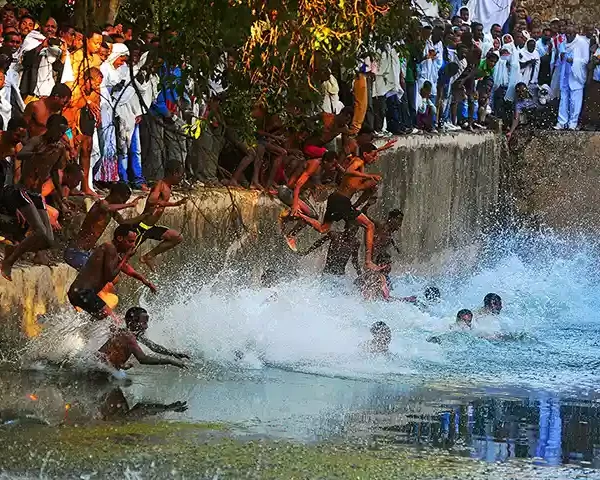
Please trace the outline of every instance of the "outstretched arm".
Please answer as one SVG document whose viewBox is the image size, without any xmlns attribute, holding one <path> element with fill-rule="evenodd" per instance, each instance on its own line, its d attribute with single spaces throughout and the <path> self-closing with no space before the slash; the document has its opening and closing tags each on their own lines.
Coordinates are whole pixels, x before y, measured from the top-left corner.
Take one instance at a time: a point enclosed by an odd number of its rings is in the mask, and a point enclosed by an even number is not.
<svg viewBox="0 0 600 480">
<path fill-rule="evenodd" d="M 299 211 L 299 207 L 300 193 L 302 188 L 306 183 L 319 168 L 319 162 L 309 162 L 309 164 L 297 181 L 294 190 L 293 200 L 291 210 L 291 214 L 292 216 L 296 215 Z"/>
<path fill-rule="evenodd" d="M 162 355 L 171 356 L 178 359 L 187 359 L 191 358 L 188 355 L 171 351 L 164 347 L 160 345 L 153 342 L 144 336 L 139 336 L 138 340 L 154 352 Z"/>
<path fill-rule="evenodd" d="M 163 358 L 150 356 L 145 354 L 136 341 L 132 341 L 130 347 L 132 353 L 140 364 L 151 365 L 171 365 L 175 366 L 179 368 L 185 368 L 185 365 L 181 361 L 173 359 L 167 358 Z"/>
<path fill-rule="evenodd" d="M 125 262 L 121 265 L 121 271 L 125 274 L 139 281 L 145 285 L 155 294 L 157 290 L 155 286 L 141 274 L 134 269 L 129 263 Z"/>
</svg>

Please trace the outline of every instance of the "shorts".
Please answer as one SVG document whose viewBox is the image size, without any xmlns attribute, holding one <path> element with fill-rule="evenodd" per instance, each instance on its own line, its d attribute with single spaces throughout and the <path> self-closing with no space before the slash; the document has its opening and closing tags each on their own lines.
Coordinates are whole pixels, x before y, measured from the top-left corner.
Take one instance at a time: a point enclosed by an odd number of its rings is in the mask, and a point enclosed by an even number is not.
<svg viewBox="0 0 600 480">
<path fill-rule="evenodd" d="M 0 188 L 0 213 L 10 216 L 17 216 L 17 210 L 33 203 L 33 201 L 25 189 L 17 186 L 9 185 Z"/>
<path fill-rule="evenodd" d="M 318 158 L 322 158 L 323 156 L 327 151 L 327 149 L 323 147 L 319 147 L 314 145 L 305 145 L 303 151 L 303 153 L 307 156 L 312 159 Z"/>
<path fill-rule="evenodd" d="M 82 134 L 86 136 L 93 136 L 96 125 L 96 120 L 87 107 L 81 109 L 80 113 L 79 128 Z"/>
<path fill-rule="evenodd" d="M 79 271 L 85 266 L 93 252 L 81 250 L 73 247 L 69 247 L 65 250 L 63 258 L 66 263 L 73 268 Z"/>
<path fill-rule="evenodd" d="M 138 236 L 136 240 L 135 248 L 137 249 L 147 240 L 152 240 L 161 241 L 163 236 L 170 228 L 154 225 L 155 226 L 150 226 L 143 223 L 139 223 L 134 229 Z"/>
<path fill-rule="evenodd" d="M 77 307 L 92 315 L 97 315 L 102 313 L 107 306 L 105 302 L 92 290 L 88 289 L 81 289 L 75 288 L 68 291 L 68 297 L 71 304 L 75 307 Z"/>
<path fill-rule="evenodd" d="M 351 199 L 336 192 L 330 195 L 327 202 L 327 206 L 323 222 L 327 224 L 343 220 L 349 222 L 356 220 L 361 214 L 352 204 Z"/>
</svg>

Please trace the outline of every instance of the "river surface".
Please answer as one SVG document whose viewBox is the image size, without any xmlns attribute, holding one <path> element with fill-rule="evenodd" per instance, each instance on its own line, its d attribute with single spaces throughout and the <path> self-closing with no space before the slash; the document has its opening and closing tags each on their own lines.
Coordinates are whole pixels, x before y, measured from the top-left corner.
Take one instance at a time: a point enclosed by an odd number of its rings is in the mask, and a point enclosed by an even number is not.
<svg viewBox="0 0 600 480">
<path fill-rule="evenodd" d="M 562 239 L 549 234 L 530 236 L 523 233 L 489 240 L 476 269 L 468 269 L 459 261 L 446 267 L 444 275 L 431 279 L 406 274 L 393 276 L 393 296 L 419 295 L 424 304 L 366 302 L 355 294 L 350 281 L 302 275 L 269 288 L 236 286 L 234 269 L 202 283 L 185 274 L 162 299 L 142 299 L 151 312 L 149 338 L 173 349 L 190 352 L 194 363 L 183 373 L 171 368 L 138 367 L 130 371 L 127 383 L 102 385 L 58 375 L 54 369 L 0 373 L 2 408 L 7 411 L 24 411 L 51 424 L 91 421 L 106 417 L 106 398 L 122 398 L 125 411 L 141 403 L 168 404 L 178 401 L 187 402 L 188 410 L 161 414 L 163 418 L 193 422 L 225 422 L 242 438 L 266 437 L 304 442 L 373 440 L 437 448 L 489 462 L 505 462 L 521 457 L 550 467 L 565 464 L 600 469 L 599 362 L 598 358 L 600 290 L 596 246 L 581 238 Z M 84 337 L 60 319 L 49 327 L 50 334 L 28 348 L 27 355 L 42 352 L 57 359 L 86 349 Z M 460 308 L 478 309 L 489 291 L 501 295 L 505 307 L 499 316 L 476 315 L 472 332 L 451 332 L 449 328 Z M 369 326 L 382 319 L 393 330 L 389 356 L 366 354 L 363 347 L 370 337 Z M 441 301 L 428 305 L 421 296 L 427 285 L 436 285 L 442 292 Z M 442 340 L 437 344 L 426 341 L 434 334 Z"/>
</svg>

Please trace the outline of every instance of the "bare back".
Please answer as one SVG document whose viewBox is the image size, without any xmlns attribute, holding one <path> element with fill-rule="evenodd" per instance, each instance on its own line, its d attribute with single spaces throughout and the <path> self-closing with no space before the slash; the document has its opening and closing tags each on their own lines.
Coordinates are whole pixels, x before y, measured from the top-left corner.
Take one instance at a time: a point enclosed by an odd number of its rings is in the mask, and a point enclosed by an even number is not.
<svg viewBox="0 0 600 480">
<path fill-rule="evenodd" d="M 50 178 L 53 172 L 65 167 L 67 158 L 67 154 L 65 146 L 61 142 L 51 143 L 47 143 L 42 135 L 31 139 L 24 147 L 19 154 L 18 158 L 22 159 L 21 176 L 21 183 L 30 191 L 41 193 L 44 182 Z"/>
<path fill-rule="evenodd" d="M 159 202 L 168 202 L 171 195 L 171 186 L 162 180 L 161 180 L 153 186 L 146 202 L 143 214 L 150 214 L 144 222 L 146 224 L 151 226 L 156 224 L 160 219 L 164 213 L 165 207 L 159 205 Z"/>
<path fill-rule="evenodd" d="M 85 217 L 75 241 L 75 246 L 81 250 L 91 250 L 95 246 L 97 241 L 104 232 L 112 218 L 112 215 L 108 209 L 104 208 L 105 200 L 97 200 L 94 204 Z"/>
<path fill-rule="evenodd" d="M 98 350 L 103 356 L 105 361 L 117 369 L 121 369 L 132 355 L 135 355 L 136 351 L 140 349 L 139 345 L 135 336 L 133 333 L 127 330 L 119 330 L 113 334 L 109 340 Z"/>
</svg>

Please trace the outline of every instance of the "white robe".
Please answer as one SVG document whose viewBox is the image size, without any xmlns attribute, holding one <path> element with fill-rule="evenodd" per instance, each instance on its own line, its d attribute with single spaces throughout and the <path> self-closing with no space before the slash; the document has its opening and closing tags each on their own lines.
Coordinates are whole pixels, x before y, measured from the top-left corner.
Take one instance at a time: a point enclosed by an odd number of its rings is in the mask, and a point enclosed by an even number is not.
<svg viewBox="0 0 600 480">
<path fill-rule="evenodd" d="M 540 58 L 539 54 L 535 48 L 533 52 L 529 52 L 525 46 L 520 50 L 519 55 L 519 61 L 523 63 L 532 60 L 536 60 L 536 64 L 533 66 L 529 65 L 525 68 L 521 68 L 520 72 L 521 74 L 521 81 L 528 85 L 533 84 L 537 85 L 538 81 L 540 66 Z"/>
<path fill-rule="evenodd" d="M 435 91 L 439 74 L 439 71 L 443 63 L 443 44 L 441 41 L 435 44 L 432 43 L 431 38 L 429 38 L 426 43 L 422 56 L 426 57 L 431 49 L 436 51 L 436 56 L 433 60 L 428 58 L 420 63 L 420 70 L 418 82 L 418 87 L 417 92 L 427 80 L 432 83 L 433 91 Z"/>
<path fill-rule="evenodd" d="M 565 54 L 563 59 L 559 60 L 561 67 L 560 87 L 562 91 L 567 88 L 573 90 L 583 89 L 585 85 L 587 77 L 587 65 L 590 59 L 589 44 L 585 37 L 577 35 L 572 43 L 566 43 L 564 49 Z M 573 59 L 572 65 L 568 63 L 567 59 Z"/>
<path fill-rule="evenodd" d="M 510 14 L 510 10 L 511 0 L 469 0 L 467 6 L 470 12 L 470 21 L 476 21 L 484 25 L 484 31 L 489 31 L 494 23 L 495 24 L 504 25 Z"/>
</svg>

